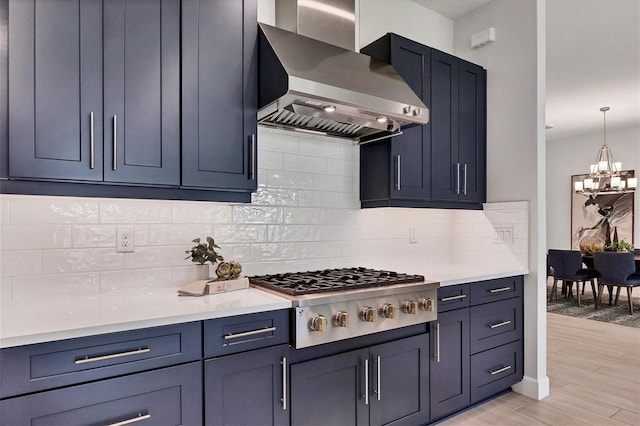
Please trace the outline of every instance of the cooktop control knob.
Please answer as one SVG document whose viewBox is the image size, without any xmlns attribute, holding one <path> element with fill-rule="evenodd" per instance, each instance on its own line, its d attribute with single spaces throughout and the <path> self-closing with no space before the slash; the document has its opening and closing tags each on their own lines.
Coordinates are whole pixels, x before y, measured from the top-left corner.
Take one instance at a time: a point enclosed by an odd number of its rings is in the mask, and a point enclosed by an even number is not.
<svg viewBox="0 0 640 426">
<path fill-rule="evenodd" d="M 313 331 L 324 332 L 326 329 L 327 321 L 325 316 L 321 315 L 315 315 L 311 318 L 310 322 L 309 327 L 311 331 Z"/>
<path fill-rule="evenodd" d="M 405 300 L 402 304 L 402 308 L 403 312 L 409 314 L 414 315 L 417 313 L 418 307 L 418 302 L 417 302 L 413 300 Z"/>
<path fill-rule="evenodd" d="M 434 310 L 434 306 L 433 301 L 431 298 L 421 298 L 419 302 L 419 309 L 425 311 L 432 311 Z"/>
<path fill-rule="evenodd" d="M 339 327 L 343 327 L 345 328 L 349 327 L 349 316 L 348 312 L 344 311 L 340 311 L 335 314 L 334 319 L 334 324 Z"/>
<path fill-rule="evenodd" d="M 390 319 L 394 318 L 395 314 L 395 310 L 394 306 L 389 303 L 384 303 L 386 304 L 383 304 L 380 310 L 380 315 L 384 318 Z"/>
<path fill-rule="evenodd" d="M 366 307 L 363 307 L 360 313 L 360 317 L 363 321 L 368 322 L 374 322 L 375 320 L 375 312 L 374 308 L 369 306 L 364 306 Z"/>
</svg>

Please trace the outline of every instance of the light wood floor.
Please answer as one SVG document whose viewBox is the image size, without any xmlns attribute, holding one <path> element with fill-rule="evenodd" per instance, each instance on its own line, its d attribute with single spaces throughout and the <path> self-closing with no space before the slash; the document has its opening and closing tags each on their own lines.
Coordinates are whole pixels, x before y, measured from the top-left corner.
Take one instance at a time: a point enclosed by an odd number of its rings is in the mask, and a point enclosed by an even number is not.
<svg viewBox="0 0 640 426">
<path fill-rule="evenodd" d="M 513 392 L 507 394 L 441 423 L 441 425 L 597 425 L 627 425 L 640 426 L 640 329 L 596 321 L 548 313 L 548 350 L 547 373 L 550 380 L 550 396 L 540 401 L 534 400 Z"/>
</svg>

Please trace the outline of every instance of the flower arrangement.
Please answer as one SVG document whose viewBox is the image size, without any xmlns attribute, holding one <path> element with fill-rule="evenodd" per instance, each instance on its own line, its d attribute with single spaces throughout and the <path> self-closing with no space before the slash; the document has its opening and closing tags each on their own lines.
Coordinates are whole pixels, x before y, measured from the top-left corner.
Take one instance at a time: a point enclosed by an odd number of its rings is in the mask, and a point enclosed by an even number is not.
<svg viewBox="0 0 640 426">
<path fill-rule="evenodd" d="M 618 242 L 613 242 L 605 247 L 607 251 L 626 252 L 633 252 L 633 245 L 623 240 L 622 240 Z"/>
<path fill-rule="evenodd" d="M 191 241 L 196 244 L 189 250 L 184 252 L 189 255 L 184 259 L 191 259 L 192 262 L 203 266 L 206 262 L 210 262 L 214 267 L 217 263 L 216 274 L 220 280 L 226 280 L 238 278 L 242 271 L 242 266 L 236 260 L 224 261 L 224 258 L 215 250 L 220 248 L 215 242 L 213 238 L 208 236 L 205 244 L 199 237 Z"/>
</svg>

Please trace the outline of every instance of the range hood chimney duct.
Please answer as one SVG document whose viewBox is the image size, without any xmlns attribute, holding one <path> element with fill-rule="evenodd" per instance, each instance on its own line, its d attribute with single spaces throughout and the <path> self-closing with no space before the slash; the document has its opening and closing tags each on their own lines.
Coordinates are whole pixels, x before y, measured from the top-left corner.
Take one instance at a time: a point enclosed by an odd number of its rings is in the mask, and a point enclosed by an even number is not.
<svg viewBox="0 0 640 426">
<path fill-rule="evenodd" d="M 401 126 L 412 124 L 427 124 L 429 115 L 427 108 L 413 91 L 390 65 L 352 50 L 355 43 L 355 0 L 276 0 L 276 27 L 259 23 L 259 102 L 258 121 L 260 125 L 346 138 L 361 142 L 399 134 Z"/>
</svg>

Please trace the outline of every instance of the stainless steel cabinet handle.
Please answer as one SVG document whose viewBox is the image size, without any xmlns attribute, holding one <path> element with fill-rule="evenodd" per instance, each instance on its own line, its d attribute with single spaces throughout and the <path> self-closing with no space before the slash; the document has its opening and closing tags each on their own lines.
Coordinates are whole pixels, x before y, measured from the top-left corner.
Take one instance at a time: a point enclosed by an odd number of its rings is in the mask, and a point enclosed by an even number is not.
<svg viewBox="0 0 640 426">
<path fill-rule="evenodd" d="M 281 362 L 282 366 L 282 406 L 283 410 L 287 410 L 287 358 L 283 357 Z"/>
<path fill-rule="evenodd" d="M 505 320 L 507 321 L 502 321 L 502 322 L 489 325 L 490 328 L 493 329 L 501 327 L 512 323 L 511 322 L 510 320 Z"/>
<path fill-rule="evenodd" d="M 460 163 L 456 163 L 456 192 L 459 196 L 460 192 Z"/>
<path fill-rule="evenodd" d="M 377 355 L 377 361 L 376 359 L 377 365 L 377 390 L 376 388 L 377 400 L 380 401 L 381 399 L 381 357 Z"/>
<path fill-rule="evenodd" d="M 369 405 L 369 360 L 365 358 L 364 363 L 365 383 L 364 387 L 365 405 Z"/>
<path fill-rule="evenodd" d="M 255 180 L 256 178 L 256 154 L 257 156 L 256 149 L 256 135 L 251 133 L 249 143 L 250 141 L 250 177 L 249 175 L 250 180 Z"/>
<path fill-rule="evenodd" d="M 437 322 L 435 326 L 436 330 L 436 350 L 435 354 L 436 362 L 439 363 L 440 361 L 440 326 Z"/>
<path fill-rule="evenodd" d="M 151 417 L 150 413 L 138 413 L 136 416 L 129 419 L 114 423 L 111 423 L 106 426 L 123 426 L 125 425 L 134 423 L 145 420 L 150 419 Z"/>
<path fill-rule="evenodd" d="M 505 287 L 493 289 L 489 290 L 490 293 L 495 294 L 493 293 L 498 293 L 511 290 L 511 287 L 507 286 L 509 287 Z"/>
<path fill-rule="evenodd" d="M 115 114 L 113 117 L 113 161 L 112 168 L 114 171 L 117 170 L 117 117 Z"/>
<path fill-rule="evenodd" d="M 396 187 L 399 192 L 401 189 L 401 156 L 399 155 L 397 155 L 397 180 Z"/>
<path fill-rule="evenodd" d="M 464 182 L 463 189 L 463 194 L 466 195 L 467 193 L 467 164 L 465 163 L 463 167 Z"/>
<path fill-rule="evenodd" d="M 92 110 L 90 113 L 90 168 L 94 170 L 95 164 L 95 153 L 94 132 L 94 114 Z"/>
<path fill-rule="evenodd" d="M 498 374 L 502 372 L 506 371 L 512 368 L 512 366 L 508 365 L 506 366 L 505 366 L 495 370 L 490 370 L 490 374 L 493 375 Z"/>
<path fill-rule="evenodd" d="M 106 360 L 128 356 L 136 355 L 150 352 L 150 348 L 137 348 L 137 349 L 129 351 L 112 354 L 92 357 L 87 356 L 76 360 L 73 362 L 77 365 L 94 362 Z"/>
<path fill-rule="evenodd" d="M 466 298 L 467 296 L 466 294 L 462 294 L 462 295 L 453 296 L 440 298 L 440 301 L 444 302 L 447 301 L 462 299 Z"/>
<path fill-rule="evenodd" d="M 262 329 L 253 330 L 244 332 L 236 333 L 231 333 L 224 335 L 224 339 L 226 340 L 238 338 L 248 336 L 265 333 L 272 332 L 276 330 L 276 329 L 275 325 L 274 327 L 266 327 Z"/>
</svg>

